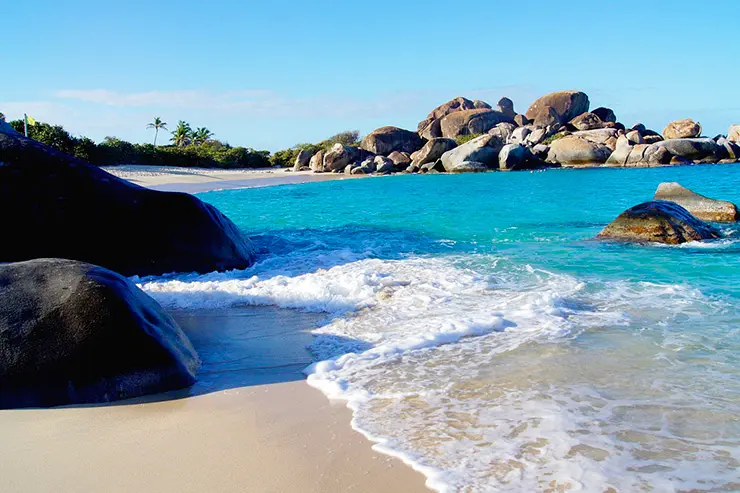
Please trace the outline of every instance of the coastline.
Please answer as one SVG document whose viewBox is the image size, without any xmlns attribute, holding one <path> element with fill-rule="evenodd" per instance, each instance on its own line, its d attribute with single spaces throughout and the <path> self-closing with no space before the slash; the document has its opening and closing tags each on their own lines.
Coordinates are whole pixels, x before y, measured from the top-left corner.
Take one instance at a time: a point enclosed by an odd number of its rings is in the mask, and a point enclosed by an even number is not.
<svg viewBox="0 0 740 493">
<path fill-rule="evenodd" d="M 341 402 L 333 402 L 306 383 L 302 371 L 311 359 L 302 345 L 313 337 L 307 332 L 316 325 L 317 315 L 266 307 L 236 309 L 174 311 L 174 315 L 203 357 L 199 380 L 192 389 L 104 405 L 71 406 L 48 409 L 0 410 L 0 429 L 5 439 L 0 447 L 0 460 L 4 465 L 0 481 L 0 490 L 26 493 L 52 491 L 62 492 L 199 491 L 225 492 L 238 491 L 289 491 L 424 492 L 425 478 L 397 459 L 373 451 L 370 442 L 350 427 L 351 411 Z M 223 361 L 239 353 L 243 361 L 237 366 Z"/>
<path fill-rule="evenodd" d="M 235 169 L 231 170 L 199 168 L 180 168 L 160 166 L 121 165 L 101 168 L 107 172 L 141 186 L 162 191 L 176 191 L 190 193 L 196 193 L 215 190 L 264 187 L 270 186 L 349 179 L 366 178 L 371 175 L 349 175 L 342 173 L 315 173 L 311 171 L 301 171 L 295 172 L 286 168 Z"/>
</svg>

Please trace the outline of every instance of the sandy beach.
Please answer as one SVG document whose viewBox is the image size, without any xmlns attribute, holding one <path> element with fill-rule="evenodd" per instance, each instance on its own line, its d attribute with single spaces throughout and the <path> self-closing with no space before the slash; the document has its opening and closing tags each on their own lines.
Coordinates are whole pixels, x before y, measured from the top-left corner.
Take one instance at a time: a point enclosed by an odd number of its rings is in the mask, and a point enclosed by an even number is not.
<svg viewBox="0 0 740 493">
<path fill-rule="evenodd" d="M 310 171 L 295 172 L 291 170 L 276 168 L 244 169 L 225 170 L 219 169 L 191 168 L 177 168 L 160 166 L 122 165 L 101 168 L 112 174 L 145 187 L 163 191 L 179 191 L 193 193 L 215 190 L 258 187 L 328 181 L 342 179 L 353 179 L 361 177 L 368 177 L 368 175 L 347 175 L 343 173 L 314 173 Z"/>
<path fill-rule="evenodd" d="M 0 433 L 4 438 L 0 451 L 0 491 L 22 493 L 63 492 L 217 492 L 405 492 L 426 491 L 424 477 L 397 459 L 374 452 L 372 444 L 350 426 L 352 415 L 343 402 L 333 402 L 306 383 L 302 371 L 312 360 L 306 349 L 312 337 L 309 333 L 320 317 L 294 311 L 266 308 L 211 311 L 181 311 L 173 314 L 194 344 L 204 364 L 192 389 L 106 405 L 0 411 Z M 343 174 L 318 174 L 270 169 L 250 170 L 222 170 L 134 166 L 104 168 L 115 175 L 148 188 L 193 193 L 217 189 L 244 188 L 351 178 Z"/>
<path fill-rule="evenodd" d="M 302 370 L 311 360 L 304 347 L 319 316 L 287 310 L 261 307 L 210 311 L 183 311 L 174 314 L 204 360 L 200 380 L 192 389 L 107 405 L 0 411 L 0 431 L 4 439 L 0 451 L 0 491 L 21 493 L 54 492 L 287 492 L 404 492 L 425 491 L 424 477 L 398 460 L 374 452 L 366 439 L 350 427 L 351 412 L 340 402 L 331 402 L 304 382 Z"/>
</svg>

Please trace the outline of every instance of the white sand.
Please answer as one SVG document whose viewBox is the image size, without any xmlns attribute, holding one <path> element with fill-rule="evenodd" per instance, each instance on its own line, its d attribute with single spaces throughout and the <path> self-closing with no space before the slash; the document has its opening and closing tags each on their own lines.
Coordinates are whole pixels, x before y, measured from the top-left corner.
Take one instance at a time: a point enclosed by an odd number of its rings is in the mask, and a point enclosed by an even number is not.
<svg viewBox="0 0 740 493">
<path fill-rule="evenodd" d="M 174 191 L 181 191 L 194 193 L 211 190 L 234 188 L 246 188 L 342 179 L 356 178 L 369 175 L 346 175 L 342 173 L 314 173 L 310 171 L 295 172 L 279 168 L 241 169 L 232 170 L 154 166 L 122 165 L 101 168 L 109 173 L 142 186 L 159 190 Z"/>
<path fill-rule="evenodd" d="M 180 312 L 174 314 L 205 362 L 194 389 L 110 405 L 0 411 L 0 492 L 26 493 L 209 492 L 425 492 L 424 477 L 396 459 L 374 453 L 369 442 L 350 428 L 351 412 L 341 403 L 331 403 L 323 394 L 307 385 L 300 371 L 311 358 L 303 347 L 311 336 L 306 331 L 314 326 L 318 316 L 271 308 L 250 308 L 204 312 Z M 235 363 L 234 355 L 244 356 Z"/>
</svg>

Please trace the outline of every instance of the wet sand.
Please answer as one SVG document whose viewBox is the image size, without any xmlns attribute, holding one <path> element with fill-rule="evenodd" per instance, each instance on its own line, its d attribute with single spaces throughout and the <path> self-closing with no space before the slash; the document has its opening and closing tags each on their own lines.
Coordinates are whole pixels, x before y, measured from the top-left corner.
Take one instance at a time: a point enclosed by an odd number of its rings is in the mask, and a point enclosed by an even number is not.
<svg viewBox="0 0 740 493">
<path fill-rule="evenodd" d="M 312 338 L 308 332 L 323 316 L 267 307 L 177 312 L 172 313 L 191 338 L 203 361 L 198 382 L 192 389 L 109 405 L 0 411 L 0 492 L 58 492 L 252 492 L 424 492 L 424 477 L 396 459 L 373 452 L 370 442 L 350 428 L 351 413 L 342 403 L 329 401 L 323 394 L 307 385 L 301 370 L 312 360 L 305 348 Z"/>
</svg>

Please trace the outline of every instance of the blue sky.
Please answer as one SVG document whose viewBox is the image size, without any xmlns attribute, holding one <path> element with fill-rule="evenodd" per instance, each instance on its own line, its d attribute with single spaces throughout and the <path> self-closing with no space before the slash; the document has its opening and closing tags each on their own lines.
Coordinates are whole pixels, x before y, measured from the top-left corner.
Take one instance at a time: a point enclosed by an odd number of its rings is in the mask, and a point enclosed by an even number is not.
<svg viewBox="0 0 740 493">
<path fill-rule="evenodd" d="M 145 124 L 158 115 L 173 126 L 180 119 L 208 128 L 228 143 L 275 151 L 300 142 L 317 141 L 345 129 L 359 129 L 363 134 L 385 124 L 413 129 L 434 107 L 458 95 L 496 103 L 501 96 L 511 97 L 520 113 L 541 94 L 562 89 L 581 89 L 589 95 L 593 107 L 608 105 L 627 126 L 640 121 L 659 131 L 671 120 L 690 117 L 701 122 L 707 135 L 726 133 L 730 123 L 740 123 L 739 0 L 697 2 L 682 0 L 631 3 L 596 0 L 505 2 L 491 0 L 462 2 L 379 0 L 368 2 L 246 1 L 176 2 L 167 0 L 122 2 L 37 0 L 7 2 L 0 21 L 5 39 L 0 84 L 0 110 L 13 119 L 25 112 L 44 122 L 63 124 L 69 131 L 99 140 L 110 135 L 141 143 L 153 140 Z"/>
</svg>

